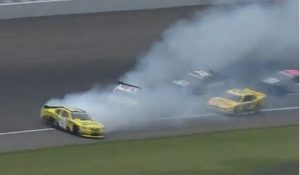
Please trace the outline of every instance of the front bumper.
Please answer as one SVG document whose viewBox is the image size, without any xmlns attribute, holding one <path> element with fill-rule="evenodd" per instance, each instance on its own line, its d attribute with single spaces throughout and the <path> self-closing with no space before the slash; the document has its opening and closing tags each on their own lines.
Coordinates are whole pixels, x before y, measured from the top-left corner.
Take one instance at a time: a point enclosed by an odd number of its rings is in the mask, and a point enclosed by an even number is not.
<svg viewBox="0 0 300 175">
<path fill-rule="evenodd" d="M 91 138 L 99 138 L 100 139 L 106 137 L 103 135 L 97 135 L 99 136 L 95 135 L 91 135 L 81 134 L 82 137 Z"/>
<path fill-rule="evenodd" d="M 94 130 L 90 128 L 85 128 L 87 129 L 80 128 L 79 134 L 84 137 L 93 138 L 104 138 L 105 133 L 104 130 L 105 129 L 100 129 Z"/>
</svg>

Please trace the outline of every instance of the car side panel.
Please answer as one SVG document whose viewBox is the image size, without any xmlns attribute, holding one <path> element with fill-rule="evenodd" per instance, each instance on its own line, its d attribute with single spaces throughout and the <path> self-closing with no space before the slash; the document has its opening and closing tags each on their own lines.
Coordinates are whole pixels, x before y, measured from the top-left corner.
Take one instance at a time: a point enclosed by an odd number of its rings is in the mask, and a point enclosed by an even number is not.
<svg viewBox="0 0 300 175">
<path fill-rule="evenodd" d="M 263 103 L 264 99 L 263 95 L 259 94 L 252 94 L 257 98 L 253 100 L 248 102 L 241 102 L 239 105 L 240 112 L 241 111 L 245 111 L 254 110 L 258 104 Z M 242 98 L 243 99 L 245 96 L 242 97 Z"/>
</svg>

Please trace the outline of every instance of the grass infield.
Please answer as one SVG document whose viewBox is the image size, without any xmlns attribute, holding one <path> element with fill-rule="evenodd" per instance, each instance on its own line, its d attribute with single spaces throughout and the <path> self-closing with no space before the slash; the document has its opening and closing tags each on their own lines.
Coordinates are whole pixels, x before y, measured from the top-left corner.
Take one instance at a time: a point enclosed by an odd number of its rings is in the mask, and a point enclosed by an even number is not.
<svg viewBox="0 0 300 175">
<path fill-rule="evenodd" d="M 275 175 L 279 174 L 292 175 L 298 175 L 298 163 L 299 159 L 298 146 L 298 126 L 288 126 L 290 127 L 256 129 L 242 130 L 194 135 L 132 141 L 123 141 L 101 142 L 95 144 L 66 146 L 62 147 L 0 154 L 0 174 L 7 175 L 53 175 L 57 174 L 62 175 L 97 175 L 101 174 L 110 175 L 221 175 Z"/>
</svg>

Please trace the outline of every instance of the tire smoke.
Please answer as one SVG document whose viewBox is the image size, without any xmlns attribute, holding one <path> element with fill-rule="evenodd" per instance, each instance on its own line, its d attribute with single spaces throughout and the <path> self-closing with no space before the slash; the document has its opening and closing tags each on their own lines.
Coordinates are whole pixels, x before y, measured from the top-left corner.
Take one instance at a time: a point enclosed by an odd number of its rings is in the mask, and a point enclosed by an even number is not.
<svg viewBox="0 0 300 175">
<path fill-rule="evenodd" d="M 150 124 L 153 119 L 175 115 L 186 115 L 204 113 L 208 112 L 206 104 L 209 97 L 217 93 L 211 92 L 200 96 L 189 93 L 183 93 L 172 85 L 172 80 L 179 78 L 192 70 L 203 70 L 207 71 L 211 69 L 228 76 L 235 85 L 249 86 L 250 79 L 256 79 L 265 73 L 264 64 L 271 64 L 276 61 L 283 62 L 291 61 L 298 63 L 298 0 L 288 0 L 287 1 L 265 4 L 253 3 L 245 5 L 240 5 L 228 8 L 212 7 L 204 12 L 197 13 L 192 19 L 179 21 L 165 31 L 162 35 L 162 40 L 153 44 L 149 51 L 142 55 L 134 69 L 126 73 L 121 79 L 125 82 L 142 87 L 141 92 L 133 97 L 116 96 L 109 90 L 97 87 L 85 92 L 70 94 L 61 99 L 54 98 L 49 100 L 46 104 L 70 106 L 84 109 L 95 119 L 103 123 L 109 131 L 115 131 L 120 129 L 136 127 Z"/>
</svg>

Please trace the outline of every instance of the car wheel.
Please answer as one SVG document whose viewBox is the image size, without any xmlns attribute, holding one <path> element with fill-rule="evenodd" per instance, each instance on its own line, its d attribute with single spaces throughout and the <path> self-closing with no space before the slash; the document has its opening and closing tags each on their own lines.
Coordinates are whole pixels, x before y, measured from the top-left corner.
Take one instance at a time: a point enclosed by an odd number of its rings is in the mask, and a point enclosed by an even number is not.
<svg viewBox="0 0 300 175">
<path fill-rule="evenodd" d="M 239 112 L 238 109 L 238 107 L 235 107 L 232 114 L 233 116 L 237 116 Z"/>
<path fill-rule="evenodd" d="M 71 131 L 69 127 L 68 125 L 66 128 L 67 133 L 68 132 L 72 132 Z"/>
<path fill-rule="evenodd" d="M 46 116 L 43 118 L 45 123 L 50 126 L 52 127 L 56 127 L 55 119 L 50 116 Z"/>
<path fill-rule="evenodd" d="M 43 116 L 42 118 L 42 122 L 47 125 L 50 125 L 49 118 L 48 116 Z"/>
<path fill-rule="evenodd" d="M 261 109 L 261 105 L 259 103 L 255 106 L 254 111 L 254 113 L 256 113 L 260 111 Z"/>
<path fill-rule="evenodd" d="M 54 119 L 53 120 L 53 124 L 52 125 L 53 127 L 61 129 L 61 127 L 59 125 L 58 121 Z"/>
<path fill-rule="evenodd" d="M 74 125 L 76 126 L 73 126 L 72 134 L 73 133 L 75 135 L 79 135 L 79 130 L 78 126 Z"/>
</svg>

